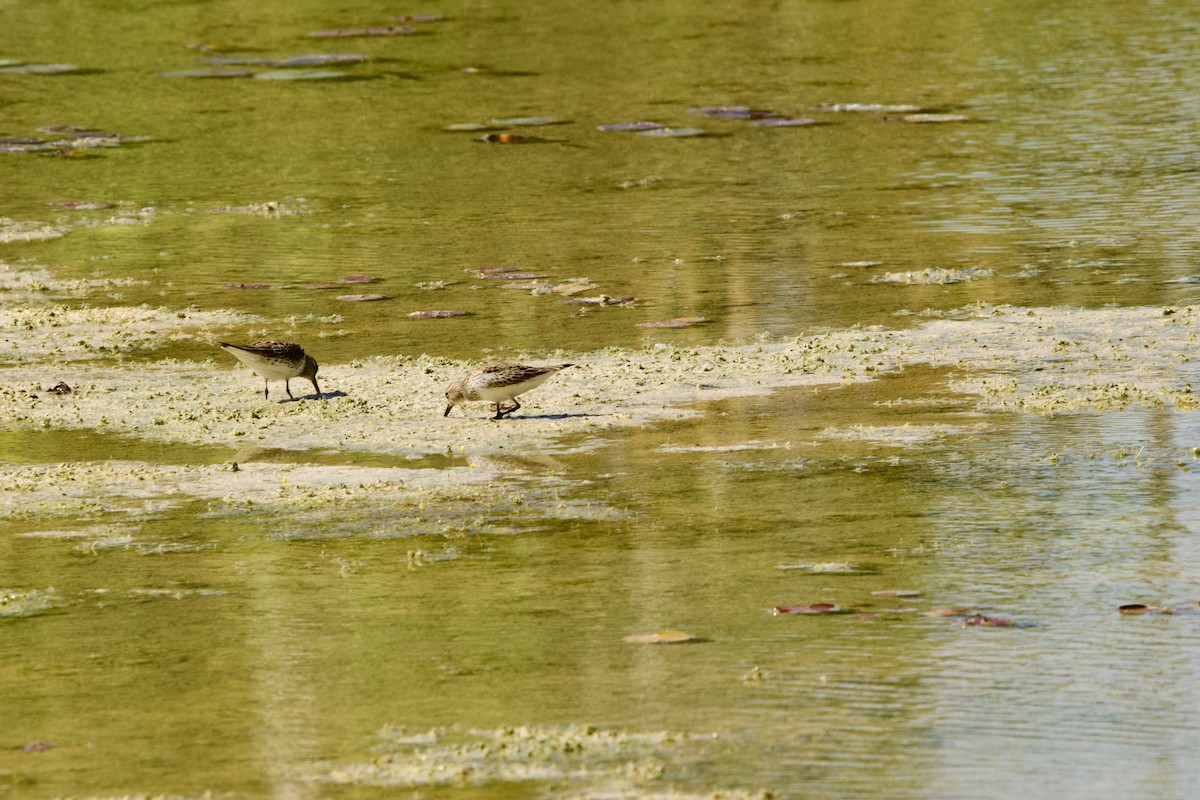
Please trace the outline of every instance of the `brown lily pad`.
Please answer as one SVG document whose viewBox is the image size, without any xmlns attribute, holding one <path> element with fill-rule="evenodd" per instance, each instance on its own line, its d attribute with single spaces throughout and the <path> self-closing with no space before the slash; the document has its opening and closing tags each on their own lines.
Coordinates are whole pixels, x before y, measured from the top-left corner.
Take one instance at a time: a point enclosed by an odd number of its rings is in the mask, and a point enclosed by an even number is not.
<svg viewBox="0 0 1200 800">
<path fill-rule="evenodd" d="M 1174 615 L 1175 614 L 1191 614 L 1200 613 L 1200 605 L 1184 606 L 1157 606 L 1134 603 L 1120 606 L 1118 610 L 1123 615 L 1158 614 Z"/>
<path fill-rule="evenodd" d="M 636 298 L 632 296 L 618 297 L 613 297 L 605 295 L 594 297 L 577 298 L 575 297 L 564 298 L 561 302 L 574 304 L 607 306 L 622 305 L 634 302 Z"/>
<path fill-rule="evenodd" d="M 838 613 L 842 610 L 837 605 L 830 603 L 817 603 L 809 605 L 777 606 L 772 609 L 772 615 L 795 614 L 812 615 Z"/>
<path fill-rule="evenodd" d="M 679 644 L 700 642 L 704 640 L 691 634 L 678 630 L 666 629 L 650 634 L 634 634 L 623 637 L 624 642 L 637 644 Z"/>
<path fill-rule="evenodd" d="M 491 280 L 503 280 L 507 281 L 520 280 L 533 280 L 547 277 L 546 275 L 533 273 L 501 272 L 489 272 L 491 273 L 481 274 L 479 277 Z"/>
<path fill-rule="evenodd" d="M 636 132 L 660 129 L 667 126 L 657 122 L 647 121 L 634 121 L 636 122 L 618 123 L 613 123 L 597 126 L 597 130 L 603 131 Z"/>
<path fill-rule="evenodd" d="M 85 211 L 100 210 L 111 208 L 111 204 L 102 202 L 88 201 L 53 201 L 48 204 L 71 210 Z"/>
<path fill-rule="evenodd" d="M 525 136 L 517 134 L 507 133 L 489 133 L 479 138 L 478 140 L 486 143 L 505 144 L 511 144 L 530 143 L 544 141 L 537 137 Z"/>
<path fill-rule="evenodd" d="M 386 299 L 384 295 L 378 294 L 349 294 L 336 297 L 337 300 L 347 302 L 365 302 L 376 301 Z"/>
</svg>

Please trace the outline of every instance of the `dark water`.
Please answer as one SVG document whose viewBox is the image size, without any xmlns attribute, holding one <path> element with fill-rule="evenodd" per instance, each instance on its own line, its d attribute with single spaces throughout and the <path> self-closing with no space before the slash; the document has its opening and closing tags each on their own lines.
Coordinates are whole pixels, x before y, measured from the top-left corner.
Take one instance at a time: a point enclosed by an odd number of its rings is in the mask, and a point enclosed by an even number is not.
<svg viewBox="0 0 1200 800">
<path fill-rule="evenodd" d="M 331 532 L 298 513 L 268 520 L 213 516 L 205 504 L 134 516 L 103 508 L 79 523 L 112 525 L 112 546 L 90 551 L 70 539 L 21 536 L 47 526 L 14 517 L 0 540 L 0 587 L 52 589 L 62 601 L 51 613 L 0 618 L 0 798 L 227 793 L 252 797 L 429 796 L 603 796 L 603 784 L 538 781 L 354 789 L 307 780 L 315 765 L 371 762 L 383 727 L 476 729 L 577 724 L 718 736 L 669 754 L 663 779 L 608 791 L 766 789 L 786 797 L 1191 797 L 1198 791 L 1195 616 L 1118 616 L 1121 603 L 1196 604 L 1196 421 L 1187 413 L 1149 410 L 1061 418 L 975 413 L 933 371 L 817 393 L 804 389 L 713 405 L 703 419 L 616 434 L 598 451 L 518 464 L 528 472 L 497 491 L 559 480 L 565 497 L 604 510 L 591 520 L 495 515 L 445 536 L 413 535 L 402 518 Z M 323 365 L 387 352 L 455 356 L 786 336 L 857 323 L 907 325 L 906 312 L 987 303 L 1090 307 L 1194 302 L 1197 220 L 1194 64 L 1200 17 L 1188 3 L 501 3 L 463 2 L 408 9 L 369 3 L 115 3 L 18 0 L 0 4 L 0 58 L 80 65 L 73 75 L 0 74 L 0 136 L 26 137 L 57 123 L 149 138 L 78 159 L 0 152 L 0 217 L 63 226 L 61 239 L 0 243 L 0 262 L 48 265 L 59 278 L 113 277 L 147 281 L 85 302 L 246 310 L 320 338 Z M 193 42 L 260 57 L 336 52 L 370 54 L 340 82 L 167 78 L 156 73 L 197 66 Z M 10 464 L 130 458 L 166 464 L 228 461 L 221 448 L 168 448 L 72 434 L 0 432 Z M 466 270 L 495 266 L 595 285 L 578 296 L 637 297 L 631 306 L 586 307 L 499 286 Z M 548 114 L 563 124 L 502 129 L 545 141 L 488 145 L 448 124 Z M 814 125 L 779 129 L 689 114 L 688 108 L 735 103 L 816 120 Z M 410 36 L 311 40 L 310 30 L 387 24 L 392 14 L 441 12 Z M 947 435 L 904 448 L 875 437 L 830 438 L 826 430 L 911 424 L 951 426 Z M 644 119 L 708 130 L 703 138 L 656 138 L 595 130 L 601 124 Z M 967 121 L 907 123 L 901 111 L 834 112 L 813 107 L 835 103 L 911 104 Z M 889 608 L 965 608 L 1018 623 L 995 629 Z M 623 635 L 679 628 L 709 641 L 680 647 L 633 647 Z M 967 270 L 973 280 L 944 285 L 883 280 L 923 269 Z M 834 602 L 844 614 L 771 616 L 773 606 Z M 703 315 L 710 323 L 677 331 L 639 328 L 636 323 Z M 182 343 L 136 357 L 210 358 L 202 345 Z M 379 278 L 344 290 L 301 289 L 354 274 Z M 423 309 L 463 309 L 469 316 L 427 321 L 405 316 Z M 917 410 L 880 403 L 919 394 L 941 399 Z M 112 209 L 71 212 L 51 202 L 111 202 Z M 388 297 L 368 304 L 334 299 L 362 290 Z M 896 588 L 922 592 L 915 601 L 870 594 Z M 146 224 L 110 224 L 122 212 Z"/>
</svg>

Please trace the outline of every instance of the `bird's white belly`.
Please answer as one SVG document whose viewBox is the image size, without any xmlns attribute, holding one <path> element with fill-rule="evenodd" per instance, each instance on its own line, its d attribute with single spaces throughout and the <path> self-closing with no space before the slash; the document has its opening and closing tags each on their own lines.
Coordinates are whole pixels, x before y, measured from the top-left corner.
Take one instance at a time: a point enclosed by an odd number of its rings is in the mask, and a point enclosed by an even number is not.
<svg viewBox="0 0 1200 800">
<path fill-rule="evenodd" d="M 295 365 L 286 363 L 266 360 L 249 355 L 237 350 L 231 350 L 232 354 L 261 377 L 267 380 L 286 380 L 298 376 L 300 371 Z"/>
<path fill-rule="evenodd" d="M 478 387 L 475 392 L 479 400 L 490 402 L 498 402 L 508 400 L 514 400 L 516 396 L 537 387 L 547 380 L 554 373 L 546 373 L 518 383 L 502 386 Z"/>
<path fill-rule="evenodd" d="M 266 364 L 258 364 L 253 366 L 254 371 L 261 377 L 267 380 L 286 380 L 297 376 L 298 372 L 294 367 L 286 365 Z"/>
</svg>

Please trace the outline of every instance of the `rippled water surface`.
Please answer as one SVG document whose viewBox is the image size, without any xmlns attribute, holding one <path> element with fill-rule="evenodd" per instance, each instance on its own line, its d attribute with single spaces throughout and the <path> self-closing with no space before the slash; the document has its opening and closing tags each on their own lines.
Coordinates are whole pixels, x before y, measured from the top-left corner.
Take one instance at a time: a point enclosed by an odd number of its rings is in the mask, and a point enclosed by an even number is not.
<svg viewBox="0 0 1200 800">
<path fill-rule="evenodd" d="M 874 382 L 799 388 L 705 404 L 696 418 L 617 430 L 575 452 L 520 451 L 487 460 L 497 504 L 443 523 L 397 517 L 217 514 L 207 499 L 117 508 L 103 498 L 71 519 L 11 513 L 0 531 L 0 798 L 150 794 L 264 797 L 708 797 L 721 790 L 796 798 L 1188 798 L 1200 791 L 1196 614 L 1118 615 L 1128 602 L 1192 611 L 1200 597 L 1196 414 L 1157 408 L 1041 416 L 982 410 L 950 388 L 954 367 L 891 373 Z M 1196 115 L 1200 10 L 1185 2 L 978 2 L 578 3 L 440 2 L 412 9 L 368 2 L 130 3 L 0 0 L 0 60 L 79 65 L 69 74 L 0 73 L 0 139 L 54 138 L 38 129 L 62 124 L 138 138 L 115 147 L 0 153 L 0 267 L 46 282 L 46 303 L 248 312 L 261 320 L 211 337 L 294 336 L 320 355 L 328 387 L 355 358 L 428 353 L 473 361 L 660 344 L 695 346 L 869 325 L 900 327 L 974 303 L 1043 307 L 1179 306 L 1199 298 Z M 167 445 L 97 432 L 0 427 L 4 465 L 123 462 L 181 466 L 255 462 L 442 469 L 469 463 L 461 453 L 430 452 L 420 462 L 383 455 Z M 366 54 L 338 80 L 164 77 L 214 56 L 269 59 L 320 53 Z M 204 337 L 170 339 L 122 360 L 215 360 L 214 380 L 243 380 Z M 440 13 L 408 35 L 313 39 L 310 31 L 389 25 L 397 13 Z M 792 128 L 705 117 L 688 109 L 738 104 L 814 122 Z M 537 116 L 558 124 L 492 126 L 535 141 L 490 144 L 448 125 Z M 596 128 L 637 119 L 705 130 L 700 137 L 651 137 Z M 675 629 L 698 638 L 684 645 L 631 645 L 623 636 Z M 0 308 L 42 303 L 26 284 L 4 282 Z M 771 614 L 772 608 L 834 603 L 840 614 Z M 685 316 L 706 321 L 680 330 L 638 326 Z M 909 122 L 905 106 L 962 119 Z M 504 282 L 478 270 L 494 267 L 539 277 Z M 407 316 L 430 309 L 466 312 L 443 320 Z M 631 738 L 601 744 L 587 726 Z"/>
</svg>

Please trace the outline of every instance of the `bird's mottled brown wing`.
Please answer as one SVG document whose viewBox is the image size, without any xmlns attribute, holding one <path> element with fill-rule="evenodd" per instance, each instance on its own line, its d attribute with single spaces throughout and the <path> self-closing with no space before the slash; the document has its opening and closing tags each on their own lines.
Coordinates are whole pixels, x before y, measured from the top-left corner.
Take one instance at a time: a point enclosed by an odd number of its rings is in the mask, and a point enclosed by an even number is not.
<svg viewBox="0 0 1200 800">
<path fill-rule="evenodd" d="M 302 347 L 296 343 L 271 340 L 246 345 L 243 349 L 267 357 L 290 361 L 303 361 L 305 353 Z"/>
</svg>

